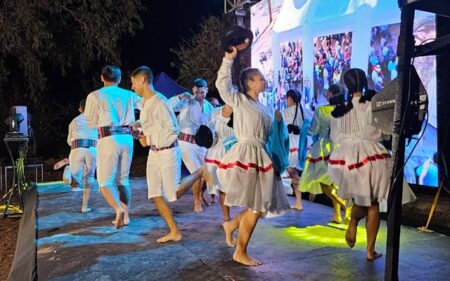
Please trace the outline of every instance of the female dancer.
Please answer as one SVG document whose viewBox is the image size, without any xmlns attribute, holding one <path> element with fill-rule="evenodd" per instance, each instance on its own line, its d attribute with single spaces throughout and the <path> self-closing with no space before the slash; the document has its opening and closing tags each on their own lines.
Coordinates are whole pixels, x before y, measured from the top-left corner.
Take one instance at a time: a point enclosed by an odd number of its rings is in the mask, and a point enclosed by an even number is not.
<svg viewBox="0 0 450 281">
<path fill-rule="evenodd" d="M 222 189 L 222 187 L 217 177 L 217 168 L 220 164 L 221 160 L 225 154 L 225 144 L 227 140 L 234 137 L 234 133 L 233 128 L 229 126 L 230 121 L 230 117 L 233 112 L 232 107 L 226 104 L 223 107 L 217 108 L 213 111 L 210 121 L 211 126 L 217 135 L 217 142 L 210 148 L 209 148 L 205 159 L 206 165 L 213 179 L 213 184 L 208 186 L 208 193 L 211 195 L 215 194 L 219 192 L 221 206 L 224 214 L 224 221 L 230 221 L 230 207 L 224 204 L 225 200 L 225 194 Z"/>
<path fill-rule="evenodd" d="M 233 233 L 237 228 L 239 231 L 236 248 L 232 260 L 252 267 L 262 264 L 247 254 L 247 248 L 250 238 L 258 220 L 261 216 L 265 216 L 268 212 L 276 214 L 290 209 L 286 194 L 281 184 L 278 184 L 272 161 L 268 154 L 266 147 L 271 131 L 273 117 L 266 107 L 258 101 L 258 96 L 265 88 L 266 84 L 263 76 L 259 70 L 252 68 L 246 69 L 241 73 L 240 80 L 243 93 L 238 93 L 232 84 L 231 71 L 233 61 L 238 52 L 235 47 L 231 53 L 226 52 L 217 76 L 216 86 L 222 99 L 233 108 L 234 119 L 233 124 L 237 142 L 225 155 L 222 159 L 217 174 L 225 193 L 225 204 L 229 206 L 239 206 L 247 208 L 230 221 L 224 222 L 223 226 L 225 231 L 227 244 L 232 247 Z M 278 111 L 277 119 L 281 120 L 281 115 Z"/>
<path fill-rule="evenodd" d="M 296 199 L 295 203 L 291 208 L 301 211 L 303 210 L 300 191 L 297 188 L 299 183 L 299 179 L 300 169 L 298 157 L 299 145 L 300 133 L 304 120 L 304 116 L 301 104 L 300 103 L 300 95 L 295 89 L 289 89 L 286 94 L 286 100 L 288 107 L 281 112 L 282 116 L 288 127 L 290 148 L 289 151 L 289 167 L 287 168 L 287 172 L 290 177 Z"/>
<path fill-rule="evenodd" d="M 344 100 L 335 108 L 331 122 L 331 139 L 340 146 L 335 148 L 331 154 L 328 167 L 329 177 L 339 185 L 338 195 L 345 199 L 352 199 L 354 204 L 351 214 L 351 220 L 345 235 L 346 242 L 352 248 L 356 242 L 357 226 L 360 219 L 366 217 L 367 243 L 367 260 L 371 261 L 382 256 L 375 249 L 375 244 L 380 222 L 379 209 L 379 202 L 388 198 L 389 188 L 389 182 L 391 174 L 390 153 L 379 143 L 381 136 L 381 131 L 371 125 L 371 108 L 370 101 L 372 94 L 367 94 L 367 78 L 363 70 L 354 68 L 344 72 L 343 80 L 348 90 L 348 98 Z"/>
<path fill-rule="evenodd" d="M 329 222 L 338 223 L 342 223 L 341 212 L 341 208 L 346 208 L 344 200 L 340 198 L 336 195 L 337 186 L 328 175 L 328 162 L 331 152 L 334 148 L 334 144 L 329 137 L 330 129 L 331 113 L 334 107 L 330 105 L 322 105 L 315 111 L 311 125 L 309 129 L 308 134 L 312 136 L 318 136 L 318 140 L 313 145 L 308 153 L 303 173 L 300 181 L 299 190 L 302 192 L 308 192 L 312 194 L 319 194 L 323 193 L 332 200 L 334 211 L 333 217 Z M 343 93 L 342 86 L 335 84 L 330 86 L 325 95 L 326 99 L 329 101 L 331 97 Z M 343 223 L 348 224 L 350 219 L 350 207 L 346 212 L 346 218 Z"/>
</svg>

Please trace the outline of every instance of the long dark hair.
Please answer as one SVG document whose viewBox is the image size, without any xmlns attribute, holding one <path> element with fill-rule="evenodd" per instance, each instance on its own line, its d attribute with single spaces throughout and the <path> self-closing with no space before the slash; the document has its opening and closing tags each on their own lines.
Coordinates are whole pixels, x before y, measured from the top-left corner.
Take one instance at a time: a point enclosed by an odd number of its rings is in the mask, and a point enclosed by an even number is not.
<svg viewBox="0 0 450 281">
<path fill-rule="evenodd" d="M 243 69 L 240 75 L 240 82 L 241 92 L 248 98 L 252 100 L 254 99 L 252 97 L 248 95 L 247 90 L 248 92 L 248 88 L 247 84 L 248 80 L 252 80 L 253 79 L 255 75 L 260 74 L 260 73 L 259 69 L 255 68 L 247 68 Z"/>
<path fill-rule="evenodd" d="M 355 92 L 361 92 L 362 96 L 359 102 L 363 103 L 367 101 L 370 101 L 374 94 L 373 91 L 368 91 L 368 83 L 367 78 L 365 72 L 361 69 L 357 68 L 353 68 L 346 71 L 343 76 L 343 80 L 348 90 L 347 95 L 343 94 L 338 95 L 333 97 L 333 102 L 330 98 L 330 103 L 336 106 L 331 115 L 336 118 L 343 116 L 350 111 L 353 107 L 352 99 Z"/>
</svg>

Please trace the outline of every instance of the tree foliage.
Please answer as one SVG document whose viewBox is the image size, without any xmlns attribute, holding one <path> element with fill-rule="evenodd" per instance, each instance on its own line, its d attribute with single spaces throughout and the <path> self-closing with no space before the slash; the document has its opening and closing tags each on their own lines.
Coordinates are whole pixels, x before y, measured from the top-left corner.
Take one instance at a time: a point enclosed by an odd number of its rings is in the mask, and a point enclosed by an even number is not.
<svg viewBox="0 0 450 281">
<path fill-rule="evenodd" d="M 136 29 L 142 26 L 139 13 L 144 9 L 140 0 L 57 0 L 4 0 L 0 4 L 0 89 L 2 93 L 0 97 L 0 117 L 3 121 L 7 116 L 7 110 L 10 106 L 18 104 L 27 105 L 34 118 L 34 131 L 40 141 L 56 137 L 61 137 L 61 129 L 64 136 L 67 128 L 60 128 L 57 122 L 59 118 L 67 113 L 63 105 L 58 105 L 50 92 L 55 91 L 64 96 L 64 89 L 52 89 L 62 77 L 74 76 L 80 79 L 80 88 L 86 91 L 93 89 L 92 79 L 86 79 L 83 75 L 97 69 L 98 65 L 106 63 L 120 65 L 120 52 L 119 43 L 122 38 L 133 34 Z"/>
<path fill-rule="evenodd" d="M 214 84 L 224 53 L 224 52 L 221 46 L 221 37 L 232 24 L 232 18 L 222 18 L 210 16 L 201 23 L 198 32 L 193 34 L 192 38 L 189 40 L 184 40 L 177 49 L 171 49 L 178 56 L 178 61 L 171 64 L 179 70 L 178 82 L 182 85 L 189 87 L 192 85 L 192 82 L 195 78 L 200 76 L 205 78 L 208 82 L 210 89 L 216 90 Z"/>
</svg>

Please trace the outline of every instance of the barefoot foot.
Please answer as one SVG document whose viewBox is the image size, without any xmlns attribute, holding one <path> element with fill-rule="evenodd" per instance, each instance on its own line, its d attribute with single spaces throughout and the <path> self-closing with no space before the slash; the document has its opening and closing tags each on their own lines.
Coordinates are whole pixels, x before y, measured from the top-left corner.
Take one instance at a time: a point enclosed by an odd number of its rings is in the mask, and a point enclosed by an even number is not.
<svg viewBox="0 0 450 281">
<path fill-rule="evenodd" d="M 251 257 L 246 254 L 240 254 L 234 253 L 233 256 L 233 260 L 244 265 L 251 266 L 258 266 L 262 264 L 262 263 L 255 259 Z"/>
<path fill-rule="evenodd" d="M 334 217 L 330 219 L 329 220 L 330 223 L 341 224 L 342 222 L 342 218 L 336 218 Z"/>
<path fill-rule="evenodd" d="M 367 256 L 367 260 L 370 261 L 374 261 L 376 259 L 381 257 L 382 255 L 382 254 L 375 251 L 374 251 L 370 253 L 368 251 Z"/>
<path fill-rule="evenodd" d="M 351 248 L 353 248 L 356 242 L 357 228 L 357 223 L 356 221 L 352 219 L 349 224 L 345 234 L 345 238 L 347 245 Z"/>
<path fill-rule="evenodd" d="M 123 210 L 119 210 L 116 214 L 116 218 L 114 222 L 114 224 L 117 230 L 118 229 L 119 229 L 123 227 L 124 225 L 124 212 Z"/>
<path fill-rule="evenodd" d="M 231 226 L 229 221 L 225 221 L 222 225 L 224 229 L 226 241 L 226 243 L 229 247 L 233 247 L 232 248 L 236 246 L 236 242 L 235 238 L 233 234 L 233 230 Z"/>
<path fill-rule="evenodd" d="M 203 210 L 202 206 L 200 202 L 195 202 L 194 205 L 194 211 L 197 213 L 199 213 L 203 211 Z"/>
<path fill-rule="evenodd" d="M 178 230 L 177 232 L 171 233 L 168 234 L 156 240 L 159 243 L 165 243 L 171 241 L 180 241 L 182 238 L 182 236 L 180 232 Z"/>
<path fill-rule="evenodd" d="M 296 202 L 291 208 L 296 210 L 299 211 L 303 211 L 304 208 L 303 207 L 301 203 Z"/>
</svg>

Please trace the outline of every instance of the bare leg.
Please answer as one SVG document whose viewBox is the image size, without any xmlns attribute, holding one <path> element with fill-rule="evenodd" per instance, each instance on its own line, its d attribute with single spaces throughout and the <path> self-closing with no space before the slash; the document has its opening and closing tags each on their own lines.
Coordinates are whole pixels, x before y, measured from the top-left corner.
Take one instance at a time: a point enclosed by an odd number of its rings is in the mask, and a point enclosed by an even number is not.
<svg viewBox="0 0 450 281">
<path fill-rule="evenodd" d="M 202 166 L 202 167 L 198 169 L 191 174 L 183 178 L 182 179 L 176 193 L 178 199 L 186 193 L 192 186 L 193 189 L 194 197 L 195 199 L 195 194 L 198 193 L 198 189 L 196 192 L 195 188 L 200 186 L 193 184 L 195 183 L 200 179 L 203 177 L 208 177 L 206 166 Z"/>
<path fill-rule="evenodd" d="M 342 221 L 341 212 L 341 208 L 345 208 L 345 201 L 336 195 L 335 190 L 332 186 L 329 186 L 321 183 L 321 187 L 324 194 L 332 200 L 333 208 L 334 208 L 333 217 L 330 221 L 333 222 L 337 223 L 341 223 Z"/>
<path fill-rule="evenodd" d="M 367 231 L 367 260 L 372 261 L 380 257 L 381 257 L 381 253 L 376 252 L 375 247 L 376 240 L 378 231 L 379 229 L 380 221 L 379 210 L 379 206 L 377 202 L 367 209 L 366 229 Z"/>
<path fill-rule="evenodd" d="M 207 188 L 207 186 L 204 180 L 202 179 L 201 183 L 201 187 L 199 195 L 199 201 L 203 204 L 207 206 L 209 206 L 210 205 L 204 196 L 204 194 Z"/>
<path fill-rule="evenodd" d="M 225 193 L 221 192 L 220 191 L 219 197 L 220 195 L 220 203 L 223 211 L 224 217 L 224 222 L 226 221 L 230 221 L 230 207 L 226 205 L 225 204 Z"/>
<path fill-rule="evenodd" d="M 346 242 L 348 246 L 352 248 L 356 242 L 357 228 L 360 219 L 361 219 L 367 215 L 367 208 L 365 207 L 359 206 L 355 204 L 352 209 L 351 215 L 351 219 L 346 232 L 345 235 Z"/>
<path fill-rule="evenodd" d="M 83 192 L 83 198 L 81 212 L 84 213 L 92 211 L 90 210 L 92 209 L 88 207 L 89 197 L 90 199 L 90 194 L 91 190 L 88 184 L 89 183 L 85 183 L 84 189 Z"/>
<path fill-rule="evenodd" d="M 249 209 L 248 209 L 240 221 L 239 228 L 239 233 L 237 242 L 236 249 L 233 255 L 233 260 L 239 263 L 250 266 L 257 266 L 262 264 L 262 263 L 251 257 L 247 254 L 247 248 L 248 244 L 257 222 L 261 214 L 260 211 L 256 213 Z"/>
<path fill-rule="evenodd" d="M 229 247 L 235 247 L 236 243 L 233 232 L 240 227 L 240 224 L 243 217 L 244 217 L 248 210 L 243 210 L 234 218 L 228 221 L 223 221 L 225 222 L 221 225 L 223 226 L 226 238 L 226 242 Z"/>
<path fill-rule="evenodd" d="M 114 187 L 100 187 L 100 190 L 103 196 L 107 202 L 114 210 L 116 214 L 116 218 L 114 222 L 116 228 L 118 229 L 124 226 L 124 211 L 121 205 L 120 199 L 119 198 L 119 194 L 116 188 Z"/>
<path fill-rule="evenodd" d="M 346 206 L 345 211 L 344 224 L 347 225 L 350 223 L 351 219 L 351 217 L 352 207 L 347 205 L 346 203 L 347 208 Z"/>
<path fill-rule="evenodd" d="M 164 200 L 162 196 L 158 196 L 153 198 L 152 199 L 158 211 L 165 221 L 169 228 L 169 233 L 166 235 L 156 240 L 159 243 L 165 243 L 171 241 L 178 241 L 182 239 L 182 236 L 179 230 L 173 217 L 172 211 Z"/>
<path fill-rule="evenodd" d="M 121 185 L 119 185 L 118 188 L 120 197 L 121 205 L 124 210 L 124 225 L 127 226 L 130 222 L 129 214 L 129 210 L 131 202 L 131 190 L 129 186 Z"/>
<path fill-rule="evenodd" d="M 288 173 L 291 179 L 292 185 L 293 187 L 296 200 L 292 208 L 298 210 L 298 211 L 302 211 L 303 209 L 303 207 L 301 199 L 301 193 L 302 192 L 298 191 L 298 188 L 294 188 L 299 186 L 299 178 L 297 169 L 293 168 L 288 168 Z"/>
<path fill-rule="evenodd" d="M 202 184 L 202 180 L 201 179 L 197 179 L 192 186 L 193 191 L 194 203 L 194 211 L 198 213 L 203 211 L 203 209 L 201 203 L 200 196 Z"/>
</svg>

